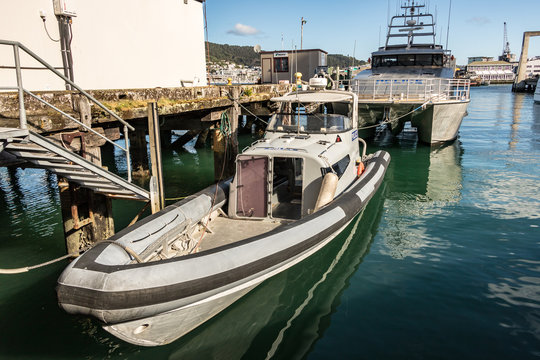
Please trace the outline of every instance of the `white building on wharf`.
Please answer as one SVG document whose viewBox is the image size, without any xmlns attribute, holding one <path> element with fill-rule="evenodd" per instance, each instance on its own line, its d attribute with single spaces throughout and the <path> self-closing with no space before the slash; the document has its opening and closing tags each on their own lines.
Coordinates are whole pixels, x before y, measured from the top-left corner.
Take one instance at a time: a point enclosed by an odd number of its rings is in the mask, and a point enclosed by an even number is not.
<svg viewBox="0 0 540 360">
<path fill-rule="evenodd" d="M 502 61 L 475 61 L 467 64 L 467 73 L 470 77 L 475 76 L 479 77 L 483 81 L 493 83 L 512 83 L 515 77 L 515 74 L 513 70 L 514 66 L 513 64 L 508 62 Z"/>
<path fill-rule="evenodd" d="M 530 78 L 540 76 L 540 56 L 536 56 L 536 57 L 528 59 L 526 69 L 526 76 Z"/>
<path fill-rule="evenodd" d="M 0 39 L 19 42 L 63 73 L 65 67 L 70 68 L 75 83 L 85 89 L 120 89 L 207 85 L 204 38 L 203 0 L 25 0 L 21 1 L 3 1 L 0 5 Z M 65 90 L 63 81 L 43 69 L 43 66 L 22 53 L 21 60 L 24 87 L 31 90 Z M 2 45 L 0 49 L 0 82 L 6 86 L 16 86 L 14 71 L 14 52 L 10 46 Z"/>
</svg>

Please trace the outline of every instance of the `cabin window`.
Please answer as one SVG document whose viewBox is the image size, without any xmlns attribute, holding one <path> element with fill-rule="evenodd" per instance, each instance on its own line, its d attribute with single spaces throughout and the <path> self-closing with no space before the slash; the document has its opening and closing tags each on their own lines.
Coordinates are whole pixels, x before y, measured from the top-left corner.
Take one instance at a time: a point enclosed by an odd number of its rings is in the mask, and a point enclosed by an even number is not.
<svg viewBox="0 0 540 360">
<path fill-rule="evenodd" d="M 288 57 L 283 57 L 279 58 L 274 58 L 274 72 L 289 72 L 289 66 Z"/>
<path fill-rule="evenodd" d="M 400 66 L 410 66 L 415 65 L 415 55 L 402 55 L 398 56 L 398 61 L 397 65 Z"/>
<path fill-rule="evenodd" d="M 436 66 L 443 66 L 443 56 L 441 55 L 433 55 L 433 65 Z"/>
<path fill-rule="evenodd" d="M 272 185 L 271 202 L 271 213 L 273 218 L 278 218 L 296 220 L 301 218 L 302 210 L 303 169 L 303 158 L 273 157 Z"/>
<path fill-rule="evenodd" d="M 443 66 L 443 58 L 442 54 L 405 54 L 403 55 L 393 55 L 379 56 L 373 57 L 372 67 L 374 68 L 384 66 Z"/>
<path fill-rule="evenodd" d="M 346 156 L 334 164 L 330 167 L 325 168 L 321 168 L 321 172 L 323 177 L 328 173 L 333 172 L 335 172 L 339 179 L 340 178 L 341 178 L 348 166 L 350 162 L 350 157 L 351 156 L 347 155 Z"/>
<path fill-rule="evenodd" d="M 393 66 L 397 65 L 397 56 L 385 56 L 380 58 L 380 66 Z"/>
<path fill-rule="evenodd" d="M 416 65 L 423 66 L 430 66 L 432 65 L 433 57 L 431 54 L 420 54 L 416 55 Z"/>
<path fill-rule="evenodd" d="M 267 184 L 268 178 L 268 157 L 264 156 L 239 156 L 237 162 L 236 185 L 237 196 L 236 215 L 240 217 L 249 217 L 260 218 L 265 217 L 269 214 L 267 208 L 268 202 L 268 188 Z"/>
</svg>

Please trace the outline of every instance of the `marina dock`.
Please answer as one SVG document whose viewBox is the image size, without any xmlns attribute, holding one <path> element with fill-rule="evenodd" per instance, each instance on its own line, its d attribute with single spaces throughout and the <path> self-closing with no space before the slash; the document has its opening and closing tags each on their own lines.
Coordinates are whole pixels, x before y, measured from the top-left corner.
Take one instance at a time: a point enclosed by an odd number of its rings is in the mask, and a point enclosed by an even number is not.
<svg viewBox="0 0 540 360">
<path fill-rule="evenodd" d="M 13 46 L 15 59 L 14 71 L 17 75 L 17 87 L 9 88 L 3 87 L 0 93 L 0 166 L 12 166 L 44 168 L 58 175 L 67 252 L 73 255 L 97 241 L 105 240 L 115 233 L 110 199 L 117 198 L 145 201 L 155 213 L 165 206 L 162 177 L 161 146 L 179 148 L 197 136 L 198 146 L 205 146 L 209 132 L 213 140 L 215 178 L 230 177 L 234 171 L 234 160 L 238 151 L 238 132 L 264 127 L 264 116 L 267 120 L 272 110 L 268 108 L 268 99 L 291 90 L 289 85 L 206 86 L 202 87 L 85 91 L 19 42 L 0 41 L 0 45 Z M 30 91 L 23 87 L 22 68 L 19 59 L 21 53 L 29 55 L 66 83 L 67 91 Z M 102 148 L 106 145 L 111 145 L 125 152 L 127 180 L 102 168 Z M 150 189 L 144 189 L 132 183 L 132 176 L 144 179 L 151 175 Z M 171 133 L 175 130 L 184 130 L 185 134 L 173 143 Z M 149 136 L 150 160 L 148 156 L 146 136 Z M 123 137 L 123 146 L 116 143 Z M 240 122 L 240 116 L 245 116 L 245 122 Z M 222 123 L 226 120 L 226 131 Z"/>
</svg>

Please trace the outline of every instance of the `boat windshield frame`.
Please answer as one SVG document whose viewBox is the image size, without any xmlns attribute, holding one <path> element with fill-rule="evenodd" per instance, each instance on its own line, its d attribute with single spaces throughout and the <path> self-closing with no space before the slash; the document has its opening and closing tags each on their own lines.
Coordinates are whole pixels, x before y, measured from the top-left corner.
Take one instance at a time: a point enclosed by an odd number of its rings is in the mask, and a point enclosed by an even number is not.
<svg viewBox="0 0 540 360">
<path fill-rule="evenodd" d="M 267 132 L 289 133 L 322 134 L 340 133 L 352 130 L 353 124 L 351 120 L 353 109 L 350 102 L 323 102 L 311 103 L 289 102 L 283 102 L 280 107 L 279 111 L 272 116 L 267 127 Z"/>
<path fill-rule="evenodd" d="M 438 68 L 444 66 L 447 60 L 443 53 L 404 53 L 402 54 L 395 54 L 373 55 L 372 60 L 372 67 L 375 68 L 382 67 L 405 66 L 417 66 Z"/>
</svg>

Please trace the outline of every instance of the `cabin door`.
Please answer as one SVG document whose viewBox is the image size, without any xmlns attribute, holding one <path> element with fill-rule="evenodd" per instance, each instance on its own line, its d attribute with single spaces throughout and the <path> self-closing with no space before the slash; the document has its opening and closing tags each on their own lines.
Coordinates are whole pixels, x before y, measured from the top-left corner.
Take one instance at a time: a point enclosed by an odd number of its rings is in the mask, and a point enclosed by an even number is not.
<svg viewBox="0 0 540 360">
<path fill-rule="evenodd" d="M 272 59 L 268 58 L 265 58 L 261 60 L 263 60 L 262 67 L 263 77 L 262 82 L 265 83 L 272 83 Z"/>
<path fill-rule="evenodd" d="M 237 166 L 236 181 L 237 185 L 236 212 L 236 216 L 243 217 L 262 218 L 268 215 L 268 161 L 268 157 L 264 156 L 239 156 L 237 160 Z"/>
</svg>

